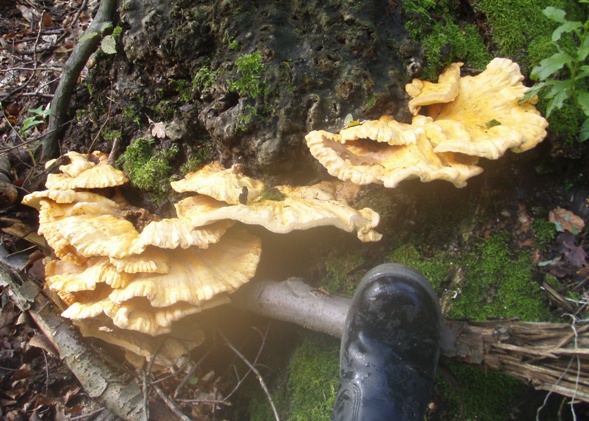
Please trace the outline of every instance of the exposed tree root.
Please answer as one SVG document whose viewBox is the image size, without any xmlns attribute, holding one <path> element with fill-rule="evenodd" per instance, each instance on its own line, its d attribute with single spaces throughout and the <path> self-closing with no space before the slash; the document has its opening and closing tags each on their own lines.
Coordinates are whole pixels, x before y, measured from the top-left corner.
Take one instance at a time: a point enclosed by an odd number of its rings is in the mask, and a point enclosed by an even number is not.
<svg viewBox="0 0 589 421">
<path fill-rule="evenodd" d="M 74 48 L 64 67 L 62 76 L 51 103 L 49 122 L 47 130 L 48 135 L 44 139 L 42 144 L 41 161 L 44 162 L 60 155 L 59 140 L 64 130 L 64 126 L 71 97 L 77 83 L 80 74 L 90 57 L 97 49 L 103 37 L 112 32 L 113 27 L 112 22 L 116 6 L 116 0 L 102 0 L 96 15 L 80 41 Z"/>
</svg>

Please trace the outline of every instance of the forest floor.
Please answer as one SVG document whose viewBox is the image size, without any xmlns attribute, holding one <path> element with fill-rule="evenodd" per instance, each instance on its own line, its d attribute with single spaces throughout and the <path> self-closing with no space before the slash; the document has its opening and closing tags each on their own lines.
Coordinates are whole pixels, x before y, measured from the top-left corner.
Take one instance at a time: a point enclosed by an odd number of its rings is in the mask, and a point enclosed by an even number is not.
<svg viewBox="0 0 589 421">
<path fill-rule="evenodd" d="M 443 294 L 447 315 L 457 318 L 493 317 L 492 303 L 485 303 L 481 295 L 492 297 L 501 287 L 492 283 L 479 290 L 475 301 L 459 301 L 460 287 L 451 283 L 452 273 L 471 264 L 483 265 L 486 254 L 508 256 L 497 264 L 514 265 L 523 252 L 527 258 L 530 291 L 541 296 L 542 309 L 534 303 L 512 302 L 512 307 L 526 307 L 537 319 L 581 323 L 586 319 L 589 302 L 589 264 L 587 254 L 589 239 L 583 226 L 589 219 L 589 164 L 587 144 L 574 144 L 575 153 L 564 156 L 549 136 L 537 149 L 520 155 L 508 154 L 499 161 L 483 164 L 485 172 L 460 190 L 440 182 L 424 184 L 414 181 L 406 182 L 393 192 L 368 191 L 359 203 L 381 212 L 384 241 L 359 249 L 356 239 L 329 230 L 297 234 L 287 239 L 268 236 L 263 238 L 268 250 L 259 267 L 258 278 L 282 280 L 296 275 L 335 294 L 350 295 L 362 274 L 373 265 L 387 261 L 396 261 L 414 266 L 426 274 Z M 0 159 L 11 163 L 5 171 L 21 199 L 41 170 L 32 157 L 46 130 L 46 109 L 61 75 L 61 69 L 67 55 L 91 20 L 86 3 L 56 0 L 48 13 L 23 1 L 0 5 L 0 99 L 2 106 L 0 118 Z M 10 420 L 99 419 L 104 409 L 90 399 L 61 360 L 52 345 L 26 313 L 21 311 L 6 285 L 0 285 L 0 418 Z M 23 273 L 42 282 L 45 251 L 15 234 L 14 226 L 35 227 L 36 213 L 16 202 L 4 205 L 0 210 L 0 260 L 18 262 Z M 219 325 L 254 358 L 259 349 L 259 337 L 267 350 L 286 348 L 297 341 L 280 330 L 292 332 L 291 327 L 254 318 Z M 218 359 L 201 370 L 202 396 L 221 390 L 225 396 L 242 384 L 234 374 L 235 355 L 226 348 L 218 351 Z M 215 407 L 218 415 L 231 419 L 252 410 L 248 408 L 237 409 L 225 400 L 217 405 L 202 404 L 192 412 L 195 418 L 211 415 Z M 451 419 L 444 407 L 444 397 L 438 392 L 429 419 Z M 270 327 L 265 335 L 238 333 L 251 325 Z M 531 402 L 522 400 L 509 417 L 523 416 Z M 164 389 L 171 394 L 181 380 L 172 377 L 164 382 Z M 468 308 L 479 306 L 490 312 L 473 315 Z M 236 407 L 250 396 L 245 391 L 234 401 Z M 541 405 L 544 396 L 534 395 L 533 405 Z M 269 356 L 263 363 L 267 365 L 277 361 Z M 124 364 L 123 356 L 115 354 L 114 359 Z M 515 317 L 508 310 L 501 317 Z M 508 270 L 495 268 L 493 274 Z"/>
</svg>

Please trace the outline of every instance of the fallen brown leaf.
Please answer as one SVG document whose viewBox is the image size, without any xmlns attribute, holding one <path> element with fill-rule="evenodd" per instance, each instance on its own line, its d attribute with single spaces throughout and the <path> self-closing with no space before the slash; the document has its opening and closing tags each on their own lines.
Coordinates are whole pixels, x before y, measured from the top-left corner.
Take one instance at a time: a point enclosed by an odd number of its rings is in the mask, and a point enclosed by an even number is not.
<svg viewBox="0 0 589 421">
<path fill-rule="evenodd" d="M 575 235 L 582 231 L 585 225 L 585 223 L 582 218 L 581 218 L 570 211 L 560 208 L 556 208 L 549 212 L 549 221 L 555 224 L 558 231 L 562 232 L 567 231 Z"/>
</svg>

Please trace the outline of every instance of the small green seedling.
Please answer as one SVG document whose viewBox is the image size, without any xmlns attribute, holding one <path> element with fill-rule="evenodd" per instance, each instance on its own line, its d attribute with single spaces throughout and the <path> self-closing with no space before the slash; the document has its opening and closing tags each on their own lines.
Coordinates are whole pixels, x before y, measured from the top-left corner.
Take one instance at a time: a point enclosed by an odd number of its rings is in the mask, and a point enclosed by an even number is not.
<svg viewBox="0 0 589 421">
<path fill-rule="evenodd" d="M 37 108 L 28 110 L 29 113 L 33 114 L 32 116 L 28 117 L 24 120 L 20 129 L 21 133 L 23 133 L 29 129 L 38 125 L 45 123 L 45 119 L 50 115 L 50 104 L 48 104 L 43 109 L 42 105 Z"/>
</svg>

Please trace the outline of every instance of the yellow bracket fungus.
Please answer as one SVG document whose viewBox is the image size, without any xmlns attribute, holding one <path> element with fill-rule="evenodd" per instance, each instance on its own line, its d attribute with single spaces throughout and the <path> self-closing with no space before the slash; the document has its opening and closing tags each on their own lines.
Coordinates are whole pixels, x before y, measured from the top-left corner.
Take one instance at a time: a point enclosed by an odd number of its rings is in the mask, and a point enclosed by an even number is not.
<svg viewBox="0 0 589 421">
<path fill-rule="evenodd" d="M 172 185 L 178 191 L 196 193 L 177 204 L 178 217 L 161 219 L 127 203 L 116 188 L 127 181 L 126 175 L 108 165 L 105 154 L 96 153 L 88 155 L 69 152 L 70 163 L 59 167 L 61 173 L 49 175 L 46 185 L 49 190 L 31 193 L 22 202 L 39 210 L 39 230 L 58 258 L 46 263 L 46 288 L 53 294 L 63 311 L 62 315 L 73 320 L 83 332 L 123 347 L 128 352 L 144 357 L 153 355 L 154 342 L 148 337 L 172 333 L 176 323 L 187 316 L 229 302 L 231 293 L 254 277 L 261 255 L 261 241 L 237 222 L 263 225 L 277 233 L 331 224 L 350 232 L 356 230 L 363 241 L 377 241 L 381 236 L 372 229 L 378 224 L 379 215 L 369 209 L 355 210 L 348 205 L 358 191 L 358 187 L 349 183 L 326 182 L 306 187 L 281 186 L 276 188 L 281 200 L 272 200 L 264 195 L 270 189 L 260 181 L 244 176 L 237 167 L 226 169 L 219 163 L 212 163 Z M 189 346 L 195 346 L 202 342 L 202 332 L 191 332 L 194 337 Z M 88 190 L 109 187 L 110 198 Z M 171 355 L 188 345 L 183 343 L 169 351 Z M 137 214 L 142 216 L 141 224 L 137 223 Z M 170 361 L 162 356 L 161 361 Z"/>
<path fill-rule="evenodd" d="M 509 148 L 514 152 L 522 152 L 531 149 L 545 138 L 548 123 L 535 108 L 534 101 L 521 103 L 522 98 L 528 89 L 522 83 L 523 77 L 517 64 L 505 58 L 496 58 L 490 62 L 485 71 L 476 76 L 460 77 L 461 63 L 454 63 L 443 72 L 436 84 L 416 79 L 405 87 L 412 99 L 409 103 L 409 111 L 414 115 L 411 124 L 395 123 L 390 116 L 383 116 L 379 120 L 365 122 L 361 125 L 343 129 L 337 134 L 324 131 L 313 131 L 306 136 L 306 141 L 312 155 L 335 177 L 358 184 L 380 183 L 387 187 L 395 187 L 404 179 L 417 178 L 425 182 L 438 179 L 452 182 L 457 187 L 465 187 L 467 179 L 481 173 L 482 169 L 476 166 L 478 158 L 499 159 Z M 417 114 L 422 110 L 424 115 Z"/>
</svg>

